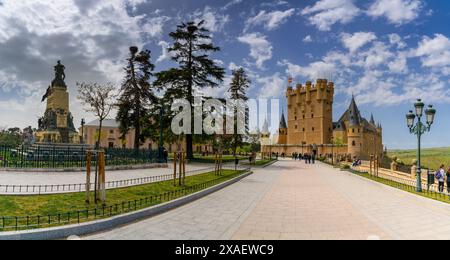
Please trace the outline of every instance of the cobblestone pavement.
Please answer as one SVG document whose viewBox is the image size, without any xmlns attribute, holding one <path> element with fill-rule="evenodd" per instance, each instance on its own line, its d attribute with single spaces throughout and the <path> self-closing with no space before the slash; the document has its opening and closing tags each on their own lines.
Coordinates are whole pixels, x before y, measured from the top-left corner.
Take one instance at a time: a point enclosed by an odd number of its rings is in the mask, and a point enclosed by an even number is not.
<svg viewBox="0 0 450 260">
<path fill-rule="evenodd" d="M 450 205 L 423 198 L 379 184 L 351 174 L 337 170 L 323 164 L 307 165 L 298 162 L 281 161 L 268 168 L 255 170 L 255 174 L 234 185 L 202 199 L 164 214 L 109 231 L 86 237 L 84 239 L 179 239 L 183 240 L 220 239 L 266 239 L 271 240 L 282 239 L 353 239 L 450 239 Z"/>
</svg>

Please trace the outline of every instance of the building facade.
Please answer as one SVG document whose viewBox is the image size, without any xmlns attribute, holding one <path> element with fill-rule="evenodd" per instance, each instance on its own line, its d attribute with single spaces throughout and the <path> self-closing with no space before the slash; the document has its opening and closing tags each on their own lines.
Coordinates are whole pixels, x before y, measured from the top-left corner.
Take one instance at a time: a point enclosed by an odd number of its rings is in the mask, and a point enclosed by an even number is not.
<svg viewBox="0 0 450 260">
<path fill-rule="evenodd" d="M 103 121 L 100 142 L 100 147 L 105 148 L 123 148 L 130 149 L 134 148 L 134 130 L 129 131 L 125 137 L 126 138 L 122 138 L 119 127 L 119 123 L 114 119 L 108 119 Z M 84 143 L 93 147 L 94 147 L 97 142 L 99 135 L 99 120 L 94 120 L 94 121 L 87 123 L 84 127 L 79 129 L 79 131 L 83 136 Z M 177 143 L 169 144 L 164 144 L 164 147 L 171 153 L 179 150 L 179 147 L 185 149 L 185 144 L 183 140 L 181 144 Z M 199 153 L 207 152 L 212 153 L 214 148 L 210 145 L 194 145 L 194 152 Z M 157 150 L 159 146 L 159 142 L 155 142 L 150 140 L 148 140 L 141 145 L 141 149 L 150 149 Z"/>
<path fill-rule="evenodd" d="M 337 122 L 333 122 L 334 83 L 323 79 L 318 79 L 315 85 L 311 82 L 307 82 L 305 86 L 298 84 L 295 88 L 289 86 L 286 93 L 288 108 L 287 121 L 284 112 L 281 118 L 280 126 L 277 134 L 273 138 L 273 144 L 269 145 L 263 145 L 263 152 L 277 153 L 281 154 L 304 153 L 315 153 L 319 156 L 324 156 L 331 155 L 365 159 L 369 158 L 372 155 L 383 155 L 382 128 L 380 124 L 376 124 L 372 114 L 370 122 L 362 117 L 353 96 L 350 106 Z"/>
</svg>

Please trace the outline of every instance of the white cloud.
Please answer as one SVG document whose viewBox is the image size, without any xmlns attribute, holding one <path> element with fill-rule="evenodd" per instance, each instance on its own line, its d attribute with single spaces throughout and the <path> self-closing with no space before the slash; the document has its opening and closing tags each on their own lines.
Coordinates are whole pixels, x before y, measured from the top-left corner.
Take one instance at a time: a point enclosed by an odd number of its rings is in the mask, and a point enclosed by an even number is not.
<svg viewBox="0 0 450 260">
<path fill-rule="evenodd" d="M 311 63 L 307 66 L 302 66 L 291 63 L 286 60 L 284 60 L 277 65 L 286 66 L 286 74 L 291 76 L 295 78 L 296 77 L 300 77 L 309 80 L 313 80 L 319 78 L 323 78 L 323 77 L 327 78 L 327 76 L 336 73 L 336 68 L 334 63 L 328 63 L 324 61 L 319 61 Z"/>
<path fill-rule="evenodd" d="M 392 73 L 403 74 L 408 72 L 408 68 L 407 57 L 406 53 L 398 53 L 392 61 L 388 63 L 388 66 L 390 70 Z"/>
<path fill-rule="evenodd" d="M 350 22 L 357 16 L 360 14 L 360 9 L 354 5 L 354 0 L 321 0 L 317 2 L 313 6 L 309 6 L 302 10 L 301 13 L 304 16 L 308 16 L 308 21 L 322 31 L 327 31 L 331 30 L 331 26 L 337 23 L 346 24 Z"/>
<path fill-rule="evenodd" d="M 129 51 L 127 46 L 134 45 L 141 47 L 145 44 L 147 38 L 152 37 L 152 33 L 143 30 L 147 21 L 144 15 L 133 16 L 127 10 L 134 9 L 147 1 L 141 0 L 122 0 L 100 1 L 70 0 L 47 1 L 43 0 L 2 0 L 0 7 L 0 71 L 0 102 L 3 109 L 0 115 L 0 121 L 8 120 L 18 126 L 37 125 L 37 116 L 42 116 L 44 107 L 40 102 L 42 96 L 53 78 L 53 68 L 57 60 L 61 60 L 66 67 L 67 78 L 66 82 L 69 88 L 71 109 L 75 117 L 75 123 L 78 123 L 82 116 L 89 120 L 89 116 L 82 112 L 82 108 L 76 99 L 76 92 L 75 85 L 76 81 L 93 81 L 101 83 L 110 81 L 118 85 L 123 77 L 123 65 Z"/>
<path fill-rule="evenodd" d="M 391 45 L 395 45 L 398 47 L 396 48 L 402 49 L 406 47 L 407 47 L 406 43 L 403 41 L 401 36 L 397 34 L 390 34 L 388 35 L 389 39 Z"/>
<path fill-rule="evenodd" d="M 157 60 L 156 63 L 159 63 L 168 60 L 170 60 L 172 57 L 171 53 L 168 50 L 168 49 L 170 46 L 170 44 L 169 43 L 164 41 L 160 41 L 158 44 L 160 47 L 161 45 L 162 53 Z"/>
<path fill-rule="evenodd" d="M 295 14 L 295 8 L 293 8 L 285 11 L 274 11 L 272 12 L 260 11 L 260 13 L 254 17 L 248 19 L 245 23 L 245 30 L 243 31 L 247 31 L 250 27 L 254 26 L 263 25 L 266 30 L 272 30 L 276 29 L 283 24 L 287 22 L 288 18 Z"/>
<path fill-rule="evenodd" d="M 275 73 L 274 75 L 266 77 L 257 77 L 255 82 L 259 85 L 260 89 L 258 93 L 258 98 L 275 98 L 284 96 L 286 85 L 286 79 L 282 78 L 279 73 Z"/>
<path fill-rule="evenodd" d="M 163 28 L 166 23 L 171 20 L 171 18 L 166 16 L 158 16 L 160 17 L 156 17 L 149 19 L 143 27 L 143 31 L 147 33 L 152 37 L 161 37 L 163 32 Z"/>
<path fill-rule="evenodd" d="M 267 37 L 259 33 L 250 33 L 239 37 L 238 40 L 242 43 L 248 44 L 250 47 L 250 55 L 255 61 L 257 67 L 263 70 L 264 63 L 272 58 L 273 52 L 272 54 L 273 49 L 272 45 L 267 39 Z"/>
<path fill-rule="evenodd" d="M 450 39 L 445 36 L 441 34 L 437 34 L 432 38 L 425 36 L 420 42 L 418 47 L 415 51 L 415 56 L 421 57 L 422 65 L 425 67 L 441 67 L 450 66 Z"/>
<path fill-rule="evenodd" d="M 205 21 L 204 27 L 207 29 L 212 32 L 219 32 L 223 30 L 225 26 L 230 20 L 229 16 L 220 14 L 207 5 L 202 11 L 198 11 L 194 12 L 195 22 Z"/>
<path fill-rule="evenodd" d="M 223 5 L 222 10 L 227 10 L 233 6 L 237 5 L 243 2 L 243 0 L 233 0 L 231 1 L 224 6 Z"/>
<path fill-rule="evenodd" d="M 305 43 L 309 43 L 313 42 L 312 36 L 311 35 L 309 35 L 307 36 L 303 39 L 304 44 Z"/>
<path fill-rule="evenodd" d="M 358 32 L 353 34 L 343 33 L 341 35 L 341 40 L 346 48 L 350 50 L 350 52 L 353 52 L 359 49 L 365 45 L 377 39 L 377 36 L 372 32 Z"/>
<path fill-rule="evenodd" d="M 373 45 L 369 50 L 362 52 L 357 54 L 357 62 L 354 64 L 363 67 L 367 69 L 372 69 L 375 67 L 386 64 L 387 61 L 395 55 L 390 51 L 388 47 L 385 43 L 376 41 Z"/>
<path fill-rule="evenodd" d="M 386 17 L 390 23 L 397 25 L 401 25 L 410 22 L 414 20 L 418 17 L 420 12 L 422 8 L 422 4 L 420 0 L 376 0 L 370 7 L 367 13 L 373 17 Z"/>
</svg>

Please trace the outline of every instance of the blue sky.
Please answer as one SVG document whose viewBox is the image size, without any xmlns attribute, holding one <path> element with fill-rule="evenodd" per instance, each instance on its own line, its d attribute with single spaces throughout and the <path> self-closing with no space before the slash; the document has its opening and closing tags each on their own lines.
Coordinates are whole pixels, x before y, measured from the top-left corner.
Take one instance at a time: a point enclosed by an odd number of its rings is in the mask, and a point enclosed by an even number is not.
<svg viewBox="0 0 450 260">
<path fill-rule="evenodd" d="M 52 67 L 60 58 L 67 67 L 67 80 L 71 96 L 71 108 L 78 123 L 83 116 L 89 119 L 76 99 L 75 81 L 113 82 L 118 84 L 123 76 L 122 68 L 130 44 L 151 49 L 157 72 L 172 66 L 169 53 L 162 51 L 171 42 L 167 35 L 180 21 L 204 19 L 216 43 L 223 49 L 213 58 L 229 71 L 240 65 L 247 70 L 253 81 L 249 96 L 256 98 L 283 98 L 289 76 L 299 83 L 320 77 L 333 78 L 337 88 L 334 113 L 336 121 L 348 106 L 352 94 L 354 94 L 364 116 L 369 117 L 372 112 L 384 128 L 384 141 L 387 148 L 415 148 L 415 137 L 410 135 L 405 125 L 405 115 L 416 98 L 421 97 L 425 102 L 434 104 L 438 111 L 437 120 L 431 133 L 426 136 L 424 142 L 427 147 L 450 146 L 449 132 L 450 70 L 450 5 L 448 1 L 402 0 L 299 0 L 295 1 L 271 0 L 208 0 L 187 1 L 183 0 L 122 0 L 100 1 L 72 0 L 47 1 L 41 0 L 0 0 L 0 126 L 36 126 L 38 117 L 44 113 L 45 105 L 38 102 L 52 78 Z M 212 96 L 223 96 L 229 81 L 228 76 L 222 88 L 204 91 Z"/>
</svg>

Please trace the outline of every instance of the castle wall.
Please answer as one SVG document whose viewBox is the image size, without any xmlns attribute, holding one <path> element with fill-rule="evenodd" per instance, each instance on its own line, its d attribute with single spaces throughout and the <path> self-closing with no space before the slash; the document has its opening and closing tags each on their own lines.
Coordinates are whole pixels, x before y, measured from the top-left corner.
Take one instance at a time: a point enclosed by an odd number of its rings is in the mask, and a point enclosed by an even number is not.
<svg viewBox="0 0 450 260">
<path fill-rule="evenodd" d="M 327 144 L 331 143 L 331 137 L 333 133 L 332 120 L 332 109 L 334 94 L 334 87 L 333 83 L 329 83 L 325 80 L 318 80 L 315 86 L 311 82 L 307 82 L 306 86 L 298 85 L 294 90 L 291 86 L 286 93 L 288 104 L 288 128 L 287 143 L 300 145 L 304 144 L 308 145 L 313 144 Z"/>
</svg>

